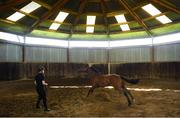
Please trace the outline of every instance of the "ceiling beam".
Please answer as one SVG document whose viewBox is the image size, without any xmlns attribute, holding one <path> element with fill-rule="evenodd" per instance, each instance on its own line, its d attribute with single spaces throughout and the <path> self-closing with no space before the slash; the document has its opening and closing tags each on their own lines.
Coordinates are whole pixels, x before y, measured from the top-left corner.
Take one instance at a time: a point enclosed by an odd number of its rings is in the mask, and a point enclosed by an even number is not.
<svg viewBox="0 0 180 118">
<path fill-rule="evenodd" d="M 43 16 L 39 18 L 32 26 L 33 27 L 30 27 L 29 31 L 26 32 L 29 33 L 34 29 L 42 22 L 47 19 L 53 14 L 59 11 L 61 11 L 59 10 L 63 8 L 62 7 L 70 0 L 66 0 L 60 1 L 60 0 L 56 3 L 54 4 L 56 5 L 53 5 L 52 9 L 47 12 L 46 13 L 42 15 Z"/>
<path fill-rule="evenodd" d="M 135 7 L 132 8 L 133 10 L 134 11 L 150 3 L 148 2 L 150 1 L 144 0 L 143 2 L 137 3 Z"/>
<path fill-rule="evenodd" d="M 93 2 L 98 3 L 102 1 L 100 0 L 88 0 L 88 2 Z M 112 1 L 110 0 L 103 0 L 106 1 Z"/>
<path fill-rule="evenodd" d="M 72 26 L 71 31 L 71 35 L 74 31 L 75 25 L 77 25 L 78 20 L 79 20 L 82 13 L 84 9 L 87 2 L 87 0 L 81 0 L 80 2 L 79 11 L 78 9 L 78 14 L 75 19 Z"/>
<path fill-rule="evenodd" d="M 19 26 L 25 28 L 26 28 L 28 27 L 24 25 L 19 23 L 8 20 L 5 20 L 0 18 L 0 21 L 6 23 Z"/>
<path fill-rule="evenodd" d="M 52 30 L 40 27 L 39 27 L 35 29 L 38 30 L 39 30 L 51 32 L 62 33 L 70 33 L 68 31 L 58 30 Z"/>
<path fill-rule="evenodd" d="M 129 13 L 125 10 L 120 10 L 122 11 L 117 11 L 111 12 L 106 14 L 107 17 L 112 17 L 116 15 L 122 14 L 126 14 Z M 134 11 L 149 3 L 150 2 L 148 2 L 145 0 L 145 1 L 138 3 L 139 4 L 135 7 L 131 8 L 132 10 L 133 11 Z"/>
<path fill-rule="evenodd" d="M 19 4 L 22 4 L 24 2 L 29 1 L 31 0 L 9 0 L 9 1 L 5 3 L 0 5 L 0 10 L 1 12 L 7 10 L 8 10 L 12 7 L 13 7 Z"/>
<path fill-rule="evenodd" d="M 71 23 L 61 22 L 56 21 L 48 19 L 46 21 L 53 23 L 64 24 L 62 25 L 67 25 L 71 26 L 72 24 Z"/>
<path fill-rule="evenodd" d="M 156 17 L 163 15 L 165 15 L 169 13 L 170 12 L 166 12 L 153 16 L 143 19 L 143 21 L 147 21 L 155 18 Z M 124 24 L 129 24 L 137 21 L 133 20 L 131 21 L 129 21 L 125 23 L 119 23 L 109 24 L 109 27 L 111 27 Z M 48 19 L 46 21 L 53 23 L 59 23 L 60 24 L 72 26 L 72 24 L 70 23 L 60 22 Z M 7 20 L 1 19 L 0 20 L 0 21 L 5 22 L 11 24 L 16 24 L 21 25 L 16 22 L 11 21 L 6 19 Z M 28 14 L 28 16 L 33 18 L 38 19 L 38 17 L 31 14 L 32 15 Z M 79 24 L 76 26 L 83 26 L 84 27 L 88 25 L 84 24 Z M 95 25 L 97 26 L 105 26 L 103 25 L 97 24 Z M 16 9 L 13 10 L 17 10 L 19 12 L 23 13 L 23 14 L 25 13 L 20 11 Z M 26 12 L 25 16 L 27 14 Z M 96 26 L 94 25 L 92 25 L 92 26 Z"/>
<path fill-rule="evenodd" d="M 171 11 L 176 13 L 180 15 L 180 9 L 174 6 L 171 6 L 165 2 L 161 0 L 150 0 L 151 2 L 156 3 L 166 8 Z"/>
<path fill-rule="evenodd" d="M 142 19 L 143 21 L 147 21 L 155 18 L 162 15 L 165 15 L 171 12 L 166 12 L 153 16 L 147 17 L 149 18 Z M 108 24 L 109 27 L 120 25 L 133 23 L 134 22 L 135 23 L 137 21 L 133 20 L 132 21 L 124 22 L 125 23 L 120 23 Z M 52 22 L 57 23 L 71 26 L 72 24 L 71 23 L 67 23 L 50 20 L 46 20 L 49 22 L 54 23 Z M 88 25 L 91 26 L 104 26 L 106 25 L 96 24 L 94 25 Z M 85 24 L 77 24 L 79 25 L 75 25 L 78 26 L 88 26 Z"/>
<path fill-rule="evenodd" d="M 171 12 L 165 12 L 154 16 L 152 16 L 147 18 L 141 19 L 144 21 L 148 21 L 155 18 L 159 16 L 165 15 Z M 137 21 L 133 20 L 131 21 L 129 21 L 125 23 L 118 23 L 110 24 L 110 27 L 124 24 L 129 24 L 134 22 L 135 23 Z"/>
<path fill-rule="evenodd" d="M 103 0 L 101 0 L 101 4 L 100 2 L 101 6 L 101 8 L 103 15 L 104 20 L 106 27 L 106 32 L 109 36 L 110 31 L 109 28 L 108 20 L 107 20 L 105 8 L 106 8 L 105 5 L 105 1 Z"/>
<path fill-rule="evenodd" d="M 26 15 L 30 17 L 35 19 L 39 19 L 40 18 L 36 16 L 31 14 L 28 14 L 15 8 L 11 8 L 14 10 L 21 13 Z M 147 21 L 159 16 L 164 15 L 169 13 L 170 12 L 166 12 L 153 16 L 143 19 L 143 21 Z M 57 22 L 56 21 L 47 19 L 46 21 L 53 23 L 53 22 L 56 23 L 67 25 L 72 26 L 72 24 L 71 23 Z M 110 24 L 109 27 L 111 27 L 119 25 L 125 24 L 125 23 L 113 23 L 115 24 Z M 6 19 L 6 23 L 14 24 L 16 23 L 8 20 L 7 21 Z M 128 22 L 128 24 L 131 23 L 136 22 L 134 20 L 132 21 L 126 22 L 126 25 Z M 76 26 L 83 26 L 83 27 L 87 25 L 85 24 L 80 24 Z M 105 25 L 96 24 L 96 26 L 103 26 Z M 4 19 L 3 23 L 5 21 Z M 83 14 L 86 15 L 88 14 Z M 95 26 L 94 24 L 93 26 Z M 105 22 L 106 24 L 106 21 Z"/>
<path fill-rule="evenodd" d="M 149 29 L 143 21 L 141 18 L 140 20 L 140 18 L 131 8 L 125 0 L 118 0 L 119 2 L 118 3 L 123 5 L 126 10 L 128 11 L 131 16 L 133 16 L 136 21 L 144 28 L 148 35 L 152 37 L 152 34 Z"/>
<path fill-rule="evenodd" d="M 62 11 L 69 13 L 73 15 L 78 15 L 78 12 L 74 11 L 70 9 L 63 8 Z"/>
</svg>

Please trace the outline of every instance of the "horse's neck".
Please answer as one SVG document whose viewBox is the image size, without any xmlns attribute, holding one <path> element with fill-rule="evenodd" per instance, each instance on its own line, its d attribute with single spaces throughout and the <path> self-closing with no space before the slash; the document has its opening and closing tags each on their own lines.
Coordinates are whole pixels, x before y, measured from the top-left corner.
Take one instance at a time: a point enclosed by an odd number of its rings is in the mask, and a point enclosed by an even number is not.
<svg viewBox="0 0 180 118">
<path fill-rule="evenodd" d="M 92 72 L 91 71 L 88 75 L 88 79 L 89 77 L 91 79 L 97 77 L 95 76 L 99 76 L 99 74 Z"/>
</svg>

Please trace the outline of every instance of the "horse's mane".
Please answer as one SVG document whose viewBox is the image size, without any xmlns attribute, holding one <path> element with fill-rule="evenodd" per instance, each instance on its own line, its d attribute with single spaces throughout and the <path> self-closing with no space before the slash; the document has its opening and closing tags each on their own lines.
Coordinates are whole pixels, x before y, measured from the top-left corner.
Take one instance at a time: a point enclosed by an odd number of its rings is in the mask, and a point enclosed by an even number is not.
<svg viewBox="0 0 180 118">
<path fill-rule="evenodd" d="M 92 66 L 91 65 L 90 70 L 91 70 L 97 74 L 101 74 L 101 71 L 96 68 Z"/>
</svg>

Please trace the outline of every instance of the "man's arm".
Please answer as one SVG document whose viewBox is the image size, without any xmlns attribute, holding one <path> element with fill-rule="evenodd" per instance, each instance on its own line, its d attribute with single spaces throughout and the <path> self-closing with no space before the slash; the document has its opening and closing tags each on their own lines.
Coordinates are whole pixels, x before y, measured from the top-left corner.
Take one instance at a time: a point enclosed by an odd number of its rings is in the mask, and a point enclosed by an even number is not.
<svg viewBox="0 0 180 118">
<path fill-rule="evenodd" d="M 44 80 L 42 81 L 43 85 L 48 85 L 48 82 L 47 84 Z"/>
<path fill-rule="evenodd" d="M 36 85 L 36 81 L 34 81 L 35 86 Z"/>
</svg>

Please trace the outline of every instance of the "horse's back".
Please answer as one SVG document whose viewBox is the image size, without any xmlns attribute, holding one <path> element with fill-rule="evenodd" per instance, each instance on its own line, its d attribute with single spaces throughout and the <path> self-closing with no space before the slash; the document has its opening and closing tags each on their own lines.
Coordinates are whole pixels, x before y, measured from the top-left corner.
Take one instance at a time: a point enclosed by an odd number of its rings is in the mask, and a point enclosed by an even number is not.
<svg viewBox="0 0 180 118">
<path fill-rule="evenodd" d="M 121 77 L 117 74 L 111 74 L 109 75 L 102 75 L 103 77 L 107 79 L 107 78 L 110 79 L 119 79 Z"/>
<path fill-rule="evenodd" d="M 119 87 L 124 85 L 124 84 L 121 78 L 120 79 L 120 75 L 116 74 L 112 74 L 108 75 L 100 75 L 93 78 L 92 81 L 91 80 L 93 86 L 105 87 L 106 86 L 114 86 L 115 89 L 119 89 Z"/>
</svg>

